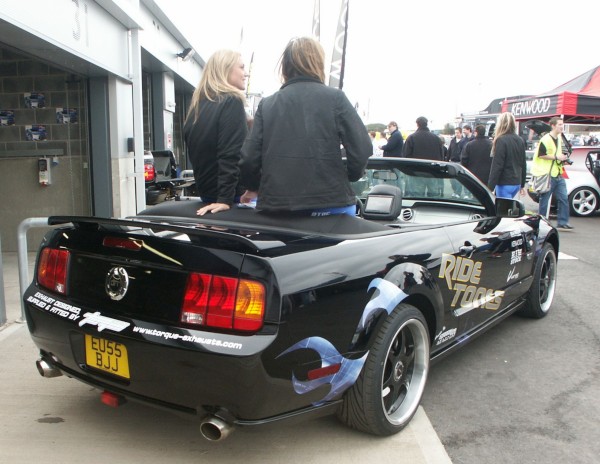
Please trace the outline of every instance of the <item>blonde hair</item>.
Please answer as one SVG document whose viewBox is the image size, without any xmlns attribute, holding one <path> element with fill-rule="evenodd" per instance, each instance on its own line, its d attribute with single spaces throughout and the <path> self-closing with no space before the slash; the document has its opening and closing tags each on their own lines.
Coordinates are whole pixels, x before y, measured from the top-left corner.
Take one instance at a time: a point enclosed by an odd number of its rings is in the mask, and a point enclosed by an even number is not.
<svg viewBox="0 0 600 464">
<path fill-rule="evenodd" d="M 202 74 L 200 82 L 193 94 L 188 114 L 188 118 L 193 112 L 195 121 L 199 113 L 200 102 L 205 99 L 211 101 L 217 101 L 228 95 L 234 96 L 239 99 L 245 104 L 245 96 L 243 92 L 228 82 L 229 75 L 234 67 L 237 66 L 241 58 L 241 54 L 236 51 L 224 49 L 215 52 L 208 60 Z"/>
<path fill-rule="evenodd" d="M 498 139 L 504 135 L 512 133 L 516 133 L 516 122 L 513 114 L 509 112 L 505 112 L 499 116 L 495 127 L 494 136 L 492 147 L 492 153 L 496 152 L 495 151 L 495 146 Z"/>
<path fill-rule="evenodd" d="M 309 37 L 293 38 L 287 45 L 280 59 L 280 75 L 283 82 L 286 82 L 295 77 L 303 76 L 315 78 L 324 84 L 325 78 L 324 66 L 325 58 L 325 53 L 320 43 L 314 39 Z"/>
</svg>

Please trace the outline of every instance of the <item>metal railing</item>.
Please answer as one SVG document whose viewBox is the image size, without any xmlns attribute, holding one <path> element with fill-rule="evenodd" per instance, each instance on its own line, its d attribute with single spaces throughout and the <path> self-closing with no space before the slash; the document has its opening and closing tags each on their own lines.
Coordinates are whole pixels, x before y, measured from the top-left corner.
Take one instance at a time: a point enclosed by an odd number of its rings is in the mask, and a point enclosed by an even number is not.
<svg viewBox="0 0 600 464">
<path fill-rule="evenodd" d="M 25 322 L 25 306 L 23 300 L 23 296 L 27 287 L 30 283 L 29 276 L 28 256 L 27 237 L 27 232 L 30 228 L 39 227 L 48 227 L 48 217 L 36 217 L 23 220 L 18 226 L 17 237 L 17 241 L 18 247 L 17 251 L 19 275 L 20 298 L 21 310 L 21 319 L 19 322 Z"/>
</svg>

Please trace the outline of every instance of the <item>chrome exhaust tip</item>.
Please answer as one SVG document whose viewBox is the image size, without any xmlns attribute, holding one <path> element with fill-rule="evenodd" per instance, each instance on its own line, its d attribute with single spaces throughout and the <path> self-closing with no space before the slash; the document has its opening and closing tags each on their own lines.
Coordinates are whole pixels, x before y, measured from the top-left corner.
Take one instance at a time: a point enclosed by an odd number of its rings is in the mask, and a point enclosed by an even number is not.
<svg viewBox="0 0 600 464">
<path fill-rule="evenodd" d="M 200 432 L 204 438 L 210 441 L 219 441 L 225 439 L 233 430 L 233 426 L 229 424 L 223 420 L 215 416 L 211 416 L 200 424 Z"/>
<path fill-rule="evenodd" d="M 63 375 L 61 371 L 57 368 L 46 361 L 46 360 L 42 358 L 36 361 L 36 365 L 37 369 L 41 376 L 48 378 L 57 377 Z"/>
</svg>

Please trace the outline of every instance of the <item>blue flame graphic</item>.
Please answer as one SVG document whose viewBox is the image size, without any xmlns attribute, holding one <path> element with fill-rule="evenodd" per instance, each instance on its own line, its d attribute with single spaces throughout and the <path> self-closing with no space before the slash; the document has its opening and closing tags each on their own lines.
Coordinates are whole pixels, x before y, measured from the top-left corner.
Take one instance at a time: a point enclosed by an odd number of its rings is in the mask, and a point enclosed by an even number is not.
<svg viewBox="0 0 600 464">
<path fill-rule="evenodd" d="M 330 384 L 331 388 L 328 394 L 318 402 L 312 404 L 316 406 L 334 398 L 354 384 L 358 377 L 369 353 L 358 359 L 348 359 L 343 357 L 329 341 L 321 337 L 309 337 L 298 342 L 280 354 L 278 357 L 300 349 L 311 349 L 317 352 L 321 359 L 321 368 L 337 364 L 341 365 L 340 370 L 336 373 L 318 379 L 302 381 L 292 375 L 292 384 L 296 393 L 303 394 L 310 392 L 323 385 Z M 407 295 L 394 284 L 379 277 L 370 282 L 368 289 L 376 288 L 375 298 L 371 299 L 365 307 L 357 328 L 357 332 L 364 330 L 365 324 L 376 310 L 383 308 L 390 314 L 393 310 Z"/>
</svg>

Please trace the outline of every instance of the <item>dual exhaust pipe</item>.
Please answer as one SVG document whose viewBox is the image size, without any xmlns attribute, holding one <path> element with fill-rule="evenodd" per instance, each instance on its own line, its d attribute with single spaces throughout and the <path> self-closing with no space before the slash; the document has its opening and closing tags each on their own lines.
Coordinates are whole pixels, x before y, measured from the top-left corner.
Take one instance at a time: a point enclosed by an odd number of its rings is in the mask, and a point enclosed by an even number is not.
<svg viewBox="0 0 600 464">
<path fill-rule="evenodd" d="M 219 441 L 228 437 L 233 430 L 233 426 L 231 424 L 216 416 L 208 416 L 200 423 L 200 432 L 204 438 L 210 441 Z M 41 376 L 48 378 L 58 377 L 64 374 L 56 367 L 43 358 L 36 361 L 36 367 Z"/>
<path fill-rule="evenodd" d="M 50 378 L 57 377 L 63 375 L 59 369 L 48 362 L 44 358 L 40 358 L 40 359 L 36 361 L 36 365 L 37 369 L 41 376 L 46 378 Z"/>
<path fill-rule="evenodd" d="M 219 441 L 225 439 L 233 430 L 233 426 L 222 419 L 216 416 L 209 416 L 203 420 L 200 425 L 200 432 L 204 438 L 210 441 Z"/>
</svg>

